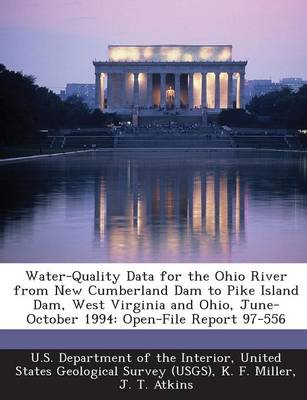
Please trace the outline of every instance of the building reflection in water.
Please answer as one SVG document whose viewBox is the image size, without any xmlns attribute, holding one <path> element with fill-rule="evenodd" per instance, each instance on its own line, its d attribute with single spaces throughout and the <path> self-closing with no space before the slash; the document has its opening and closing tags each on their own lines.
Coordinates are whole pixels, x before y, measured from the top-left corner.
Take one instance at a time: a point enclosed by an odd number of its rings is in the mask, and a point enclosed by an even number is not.
<svg viewBox="0 0 307 400">
<path fill-rule="evenodd" d="M 155 151 L 145 152 L 139 151 L 97 152 L 72 155 L 68 157 L 49 158 L 23 163 L 4 164 L 0 169 L 1 191 L 6 195 L 0 196 L 0 257 L 3 262 L 164 262 L 202 262 L 304 262 L 306 257 L 307 195 L 307 158 L 305 154 L 276 152 L 250 152 L 182 151 Z"/>
<path fill-rule="evenodd" d="M 215 252 L 226 260 L 230 259 L 232 244 L 241 242 L 244 237 L 245 217 L 245 203 L 246 187 L 238 172 L 231 172 L 220 169 L 212 169 L 208 171 L 199 171 L 195 170 L 181 175 L 163 170 L 164 174 L 152 171 L 143 176 L 141 169 L 134 167 L 128 162 L 126 169 L 120 168 L 110 174 L 106 173 L 97 180 L 95 186 L 95 229 L 96 245 L 101 247 L 103 259 L 111 259 L 115 261 L 135 261 L 139 260 L 156 261 L 188 261 L 189 255 L 191 251 L 205 261 L 208 256 L 212 261 Z"/>
</svg>

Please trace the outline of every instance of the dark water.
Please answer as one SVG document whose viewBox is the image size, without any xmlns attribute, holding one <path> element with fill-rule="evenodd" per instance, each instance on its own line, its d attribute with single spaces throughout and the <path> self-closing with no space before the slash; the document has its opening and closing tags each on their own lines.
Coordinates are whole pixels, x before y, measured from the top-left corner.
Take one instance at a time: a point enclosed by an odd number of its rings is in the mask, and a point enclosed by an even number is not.
<svg viewBox="0 0 307 400">
<path fill-rule="evenodd" d="M 248 152 L 154 151 L 150 152 L 100 152 L 59 157 L 13 164 L 0 165 L 0 258 L 2 262 L 30 262 L 153 261 L 214 261 L 307 262 L 307 155 L 272 152 Z"/>
</svg>

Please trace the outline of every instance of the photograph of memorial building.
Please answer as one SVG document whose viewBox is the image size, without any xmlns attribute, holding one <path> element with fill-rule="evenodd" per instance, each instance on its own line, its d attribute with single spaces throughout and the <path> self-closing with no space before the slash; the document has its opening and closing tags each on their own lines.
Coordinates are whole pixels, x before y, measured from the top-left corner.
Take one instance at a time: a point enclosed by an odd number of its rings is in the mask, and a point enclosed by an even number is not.
<svg viewBox="0 0 307 400">
<path fill-rule="evenodd" d="M 221 109 L 240 108 L 245 108 L 244 90 L 246 61 L 234 61 L 232 57 L 232 45 L 192 45 L 142 46 L 110 45 L 108 49 L 108 61 L 94 61 L 96 81 L 96 104 L 101 110 L 126 114 L 137 108 L 139 112 L 148 115 L 169 111 L 191 115 L 199 113 L 205 108 L 210 113 L 218 113 Z"/>
</svg>

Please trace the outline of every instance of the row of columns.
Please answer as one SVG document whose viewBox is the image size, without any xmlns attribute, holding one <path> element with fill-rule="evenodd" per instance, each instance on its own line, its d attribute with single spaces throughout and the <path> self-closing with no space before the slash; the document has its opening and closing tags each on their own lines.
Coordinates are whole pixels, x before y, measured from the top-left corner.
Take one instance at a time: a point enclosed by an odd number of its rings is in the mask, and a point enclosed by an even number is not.
<svg viewBox="0 0 307 400">
<path fill-rule="evenodd" d="M 96 73 L 96 103 L 99 108 L 104 109 L 104 84 L 105 74 L 100 73 Z M 245 75 L 243 72 L 238 74 L 237 103 L 237 108 L 244 108 Z M 140 96 L 139 72 L 133 72 L 133 106 L 139 106 Z M 233 73 L 227 72 L 228 76 L 227 82 L 227 108 L 233 108 Z M 166 73 L 160 73 L 160 107 L 164 108 L 166 105 Z M 191 109 L 194 103 L 194 73 L 188 73 L 188 104 Z M 152 107 L 153 75 L 152 73 L 147 73 L 147 91 L 146 102 L 148 108 Z M 201 107 L 207 107 L 207 75 L 209 72 L 205 73 L 202 73 L 201 98 Z M 174 73 L 175 77 L 175 107 L 180 108 L 180 94 L 181 90 L 180 77 L 181 73 Z M 220 109 L 220 90 L 221 86 L 220 81 L 220 73 L 215 73 L 215 108 Z M 123 97 L 125 93 L 126 78 L 125 80 L 126 74 L 122 73 L 123 77 L 120 81 L 120 91 Z M 107 88 L 107 99 L 111 99 L 112 93 L 112 80 L 109 76 Z"/>
</svg>

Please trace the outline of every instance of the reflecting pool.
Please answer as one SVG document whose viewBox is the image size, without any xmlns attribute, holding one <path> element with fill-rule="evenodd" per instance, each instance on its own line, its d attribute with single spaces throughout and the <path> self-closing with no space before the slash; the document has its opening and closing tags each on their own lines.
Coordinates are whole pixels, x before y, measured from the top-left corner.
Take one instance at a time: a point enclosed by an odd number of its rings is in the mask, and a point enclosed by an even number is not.
<svg viewBox="0 0 307 400">
<path fill-rule="evenodd" d="M 189 261 L 242 262 L 254 261 L 263 262 L 307 262 L 307 155 L 282 152 L 258 151 L 206 151 L 196 150 L 162 151 L 157 149 L 150 151 L 100 151 L 0 165 L 0 262 L 21 262 L 162 262 Z"/>
</svg>

